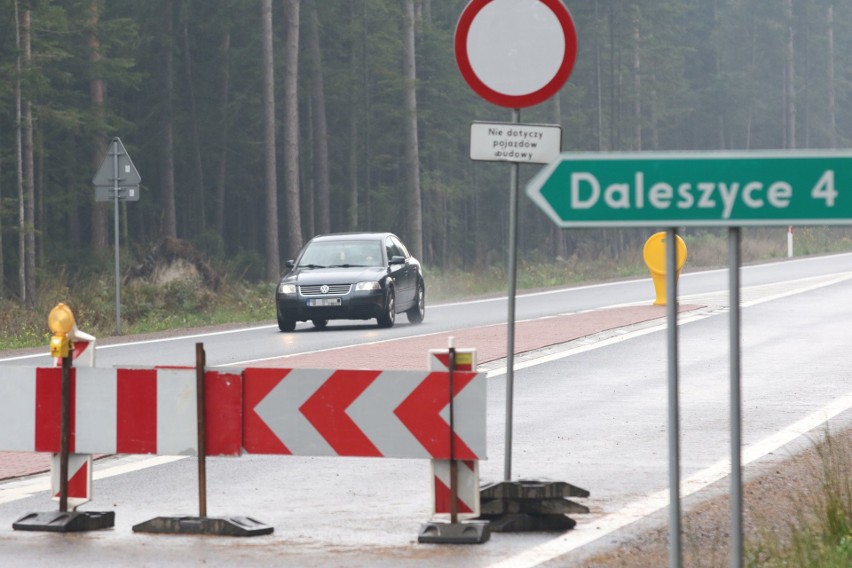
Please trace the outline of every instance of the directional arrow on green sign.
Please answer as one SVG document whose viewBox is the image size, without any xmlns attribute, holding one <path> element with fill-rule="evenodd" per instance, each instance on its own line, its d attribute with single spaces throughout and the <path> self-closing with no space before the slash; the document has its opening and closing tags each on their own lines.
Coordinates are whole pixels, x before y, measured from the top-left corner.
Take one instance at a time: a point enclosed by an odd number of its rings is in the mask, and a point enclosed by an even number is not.
<svg viewBox="0 0 852 568">
<path fill-rule="evenodd" d="M 594 153 L 562 153 L 559 158 L 542 169 L 526 186 L 527 195 L 561 227 L 597 227 L 620 226 L 647 227 L 676 226 L 741 226 L 815 224 L 828 225 L 852 225 L 852 151 L 819 150 L 813 151 L 740 152 L 670 152 Z"/>
</svg>

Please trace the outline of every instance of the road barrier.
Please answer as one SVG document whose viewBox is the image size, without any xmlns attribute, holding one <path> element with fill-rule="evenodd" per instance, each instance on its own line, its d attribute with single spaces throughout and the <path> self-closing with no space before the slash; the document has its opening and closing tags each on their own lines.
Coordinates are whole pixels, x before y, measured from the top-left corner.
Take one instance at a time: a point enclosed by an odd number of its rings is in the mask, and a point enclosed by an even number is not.
<svg viewBox="0 0 852 568">
<path fill-rule="evenodd" d="M 201 463 L 207 455 L 236 457 L 245 454 L 269 454 L 303 456 L 376 457 L 474 461 L 486 458 L 486 375 L 468 371 L 400 371 L 252 368 L 230 371 L 209 371 L 203 363 L 203 346 L 197 345 L 202 357 L 196 368 L 152 368 L 40 367 L 0 367 L 0 450 L 89 454 L 145 454 L 198 456 Z M 202 514 L 198 517 L 163 518 L 135 527 L 133 531 L 252 535 L 273 532 L 250 517 L 239 517 L 228 523 L 206 517 L 204 499 L 200 494 Z M 13 527 L 31 530 L 56 530 L 40 526 L 27 526 L 23 518 Z M 67 440 L 63 449 L 63 408 L 67 406 Z M 445 413 L 451 405 L 452 427 Z M 200 463 L 200 487 L 205 483 Z"/>
</svg>

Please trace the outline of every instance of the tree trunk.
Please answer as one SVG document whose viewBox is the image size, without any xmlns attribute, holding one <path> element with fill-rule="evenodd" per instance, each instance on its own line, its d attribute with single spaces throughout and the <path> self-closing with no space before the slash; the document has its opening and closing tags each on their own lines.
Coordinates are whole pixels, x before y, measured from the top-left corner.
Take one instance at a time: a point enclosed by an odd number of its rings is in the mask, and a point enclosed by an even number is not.
<svg viewBox="0 0 852 568">
<path fill-rule="evenodd" d="M 22 291 L 24 303 L 28 308 L 34 307 L 36 300 L 35 269 L 35 201 L 34 166 L 33 129 L 32 104 L 28 97 L 22 97 L 22 104 L 21 125 L 22 131 L 23 189 L 23 218 L 22 233 L 24 244 L 24 285 Z M 31 35 L 32 31 L 31 10 L 27 4 L 22 14 L 21 31 L 23 62 L 23 68 L 29 72 L 32 66 Z"/>
<path fill-rule="evenodd" d="M 3 237 L 4 228 L 3 223 L 3 216 L 0 214 L 0 299 L 5 298 L 5 263 Z M 0 203 L 3 203 L 3 162 L 0 158 Z M 0 131 L 0 137 L 2 137 L 2 131 Z"/>
<path fill-rule="evenodd" d="M 796 116 L 794 58 L 793 17 L 792 4 L 792 0 L 785 0 L 785 9 L 787 29 L 786 40 L 786 71 L 785 75 L 786 81 L 785 89 L 786 109 L 786 148 L 792 149 L 796 147 Z"/>
<path fill-rule="evenodd" d="M 272 19 L 272 0 L 262 0 L 263 83 L 264 99 L 264 119 L 265 131 L 264 135 L 265 151 L 265 204 L 266 224 L 265 239 L 266 265 L 267 269 L 266 274 L 268 280 L 275 281 L 280 277 L 280 266 L 278 240 L 276 137 L 273 48 Z"/>
<path fill-rule="evenodd" d="M 230 94 L 230 30 L 225 30 L 222 45 L 222 63 L 223 73 L 220 98 L 220 128 L 221 144 L 215 188 L 215 229 L 219 235 L 224 235 L 225 201 L 225 189 L 227 169 L 228 145 L 228 106 Z"/>
<path fill-rule="evenodd" d="M 594 40 L 595 74 L 595 85 L 597 109 L 596 121 L 597 147 L 598 151 L 603 151 L 607 148 L 604 142 L 604 130 L 603 123 L 604 111 L 603 106 L 602 77 L 603 73 L 601 55 L 600 39 L 599 35 L 595 35 Z M 599 2 L 595 0 L 595 19 L 596 25 L 600 22 L 599 7 Z"/>
<path fill-rule="evenodd" d="M 827 28 L 828 43 L 827 48 L 828 78 L 828 97 L 829 131 L 831 147 L 836 149 L 838 145 L 835 93 L 835 57 L 834 34 L 834 15 L 833 4 L 829 4 L 827 8 Z"/>
<path fill-rule="evenodd" d="M 103 59 L 98 31 L 99 23 L 99 0 L 92 0 L 88 6 L 89 10 L 88 24 L 89 28 L 87 38 L 89 53 L 89 59 L 93 75 L 89 82 L 90 98 L 93 118 L 96 124 L 95 133 L 92 142 L 92 152 L 91 157 L 92 171 L 97 171 L 105 157 L 105 150 L 106 134 L 101 130 L 104 124 L 105 106 L 105 82 L 101 76 L 99 62 Z M 93 192 L 88 192 L 88 201 L 92 202 L 91 217 L 91 246 L 97 252 L 102 252 L 106 250 L 108 245 L 108 216 L 109 204 L 94 201 Z"/>
<path fill-rule="evenodd" d="M 161 201 L 162 214 L 160 232 L 161 238 L 177 238 L 177 231 L 174 172 L 175 167 L 174 158 L 174 131 L 173 100 L 174 96 L 173 75 L 173 0 L 165 0 L 164 13 L 166 27 L 163 45 L 163 78 L 164 84 L 163 97 L 164 101 L 162 154 Z"/>
<path fill-rule="evenodd" d="M 18 252 L 19 256 L 18 275 L 21 301 L 24 302 L 26 298 L 26 285 L 24 265 L 25 251 L 23 234 L 24 224 L 24 198 L 22 136 L 22 79 L 21 32 L 21 24 L 18 1 L 15 0 L 14 5 L 15 26 L 17 55 L 16 60 L 15 105 L 15 127 L 16 157 L 15 161 L 18 204 Z"/>
<path fill-rule="evenodd" d="M 642 151 L 642 128 L 641 105 L 641 63 L 640 44 L 641 40 L 640 19 L 639 6 L 635 7 L 633 35 L 633 70 L 634 92 L 634 148 L 638 151 Z"/>
<path fill-rule="evenodd" d="M 358 158 L 360 146 L 354 142 L 358 137 L 358 112 L 349 112 L 349 140 L 348 173 L 347 204 L 343 226 L 350 231 L 354 231 L 358 226 L 359 213 L 358 202 Z M 353 78 L 357 76 L 357 63 L 358 59 L 354 39 L 350 55 L 350 70 Z M 351 109 L 358 109 L 357 89 L 354 88 L 354 79 L 348 94 Z"/>
<path fill-rule="evenodd" d="M 422 258 L 423 250 L 423 234 L 421 193 L 419 171 L 420 166 L 419 158 L 416 90 L 415 35 L 415 27 L 414 0 L 405 0 L 404 50 L 405 108 L 405 175 L 408 197 L 408 242 L 415 257 Z"/>
<path fill-rule="evenodd" d="M 294 258 L 302 246 L 299 180 L 299 127 L 298 102 L 299 19 L 300 0 L 284 0 L 285 14 L 285 32 L 284 95 L 284 143 L 285 177 L 284 184 L 285 196 L 287 247 L 287 258 Z"/>
<path fill-rule="evenodd" d="M 312 101 L 314 124 L 313 132 L 314 142 L 314 157 L 316 188 L 316 211 L 315 216 L 316 230 L 320 233 L 326 233 L 330 231 L 330 183 L 327 124 L 324 87 L 318 16 L 316 0 L 310 2 L 310 11 L 309 40 L 313 66 Z"/>
<path fill-rule="evenodd" d="M 200 234 L 206 229 L 206 207 L 204 173 L 198 123 L 198 117 L 194 85 L 195 81 L 193 77 L 188 24 L 189 14 L 183 24 L 184 59 L 187 82 L 187 89 L 189 101 L 191 127 L 194 150 L 195 174 L 193 182 L 196 185 L 198 200 L 193 209 L 198 211 L 197 228 Z"/>
</svg>

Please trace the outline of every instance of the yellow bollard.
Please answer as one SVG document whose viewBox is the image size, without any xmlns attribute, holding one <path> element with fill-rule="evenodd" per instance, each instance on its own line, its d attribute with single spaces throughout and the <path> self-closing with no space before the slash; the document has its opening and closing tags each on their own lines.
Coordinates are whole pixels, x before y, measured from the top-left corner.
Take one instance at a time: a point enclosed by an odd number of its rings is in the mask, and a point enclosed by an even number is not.
<svg viewBox="0 0 852 568">
<path fill-rule="evenodd" d="M 666 289 L 666 232 L 660 232 L 651 236 L 646 242 L 643 249 L 644 260 L 651 274 L 656 294 L 654 305 L 666 305 L 667 298 Z M 687 248 L 681 236 L 676 236 L 676 261 L 677 277 L 680 273 L 681 269 L 685 262 L 687 255 Z"/>
</svg>

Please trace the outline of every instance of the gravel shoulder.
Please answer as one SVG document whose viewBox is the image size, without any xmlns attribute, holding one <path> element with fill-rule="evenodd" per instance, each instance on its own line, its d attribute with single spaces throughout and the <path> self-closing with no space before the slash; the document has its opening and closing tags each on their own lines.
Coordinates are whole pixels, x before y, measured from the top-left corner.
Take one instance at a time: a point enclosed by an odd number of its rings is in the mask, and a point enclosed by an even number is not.
<svg viewBox="0 0 852 568">
<path fill-rule="evenodd" d="M 746 470 L 743 491 L 743 521 L 745 544 L 744 558 L 746 565 L 760 565 L 760 557 L 755 557 L 757 551 L 768 543 L 773 546 L 787 541 L 799 522 L 815 509 L 815 501 L 822 496 L 822 461 L 816 449 L 817 439 L 803 443 L 796 453 L 781 459 L 763 461 Z M 731 523 L 729 479 L 724 479 L 708 490 L 716 495 L 710 498 L 698 496 L 684 501 L 682 519 L 683 566 L 705 568 L 730 566 L 730 537 Z M 606 551 L 596 553 L 583 560 L 582 566 L 589 568 L 643 568 L 668 565 L 668 536 L 667 511 L 657 521 L 657 526 L 635 534 Z M 831 430 L 831 436 L 846 445 L 846 457 L 852 444 L 852 427 L 848 426 L 848 410 L 846 424 L 840 431 Z M 823 431 L 811 431 L 811 437 L 822 437 Z"/>
</svg>

